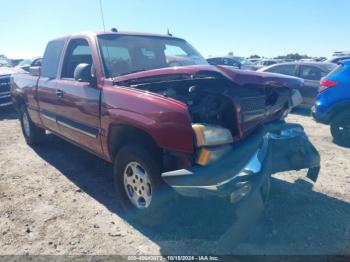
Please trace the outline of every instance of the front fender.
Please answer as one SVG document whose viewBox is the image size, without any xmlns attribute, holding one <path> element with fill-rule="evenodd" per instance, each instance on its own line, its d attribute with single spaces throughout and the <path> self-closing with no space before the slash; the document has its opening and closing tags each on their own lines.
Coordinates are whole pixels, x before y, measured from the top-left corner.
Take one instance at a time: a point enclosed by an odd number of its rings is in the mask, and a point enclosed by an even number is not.
<svg viewBox="0 0 350 262">
<path fill-rule="evenodd" d="M 193 133 L 191 125 L 191 118 L 185 104 L 178 102 L 145 92 L 129 88 L 113 87 L 111 88 L 105 88 L 102 96 L 101 119 L 101 125 L 102 129 L 105 133 L 102 138 L 102 143 L 104 148 L 108 148 L 108 131 L 111 125 L 116 124 L 126 125 L 140 129 L 152 137 L 159 148 L 186 153 L 193 153 Z"/>
</svg>

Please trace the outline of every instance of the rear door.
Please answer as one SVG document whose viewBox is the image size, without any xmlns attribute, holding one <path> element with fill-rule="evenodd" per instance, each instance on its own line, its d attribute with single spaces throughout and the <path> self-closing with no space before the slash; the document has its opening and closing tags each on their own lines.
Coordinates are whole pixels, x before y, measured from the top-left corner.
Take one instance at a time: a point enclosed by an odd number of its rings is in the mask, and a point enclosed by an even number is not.
<svg viewBox="0 0 350 262">
<path fill-rule="evenodd" d="M 56 108 L 59 102 L 57 97 L 56 90 L 58 70 L 60 62 L 61 55 L 65 44 L 67 39 L 60 39 L 58 40 L 54 40 L 48 43 L 43 59 L 41 72 L 40 77 L 38 82 L 37 95 L 38 102 L 39 106 L 41 122 L 46 128 L 52 131 L 58 132 L 58 127 L 56 121 Z"/>
<path fill-rule="evenodd" d="M 300 65 L 299 70 L 298 77 L 304 79 L 304 85 L 302 94 L 304 99 L 303 103 L 308 105 L 311 106 L 315 103 L 315 99 L 318 93 L 320 79 L 327 74 L 324 72 L 319 68 L 315 66 L 309 65 Z"/>
<path fill-rule="evenodd" d="M 297 64 L 282 64 L 273 66 L 265 70 L 266 72 L 277 73 L 291 76 L 298 77 L 298 68 Z M 303 86 L 299 87 L 298 88 L 298 89 L 301 94 L 303 98 L 303 102 L 304 104 L 308 96 L 308 94 Z"/>
<path fill-rule="evenodd" d="M 76 81 L 74 78 L 74 72 L 77 66 L 83 62 L 92 66 L 97 64 L 97 61 L 94 61 L 92 53 L 92 43 L 89 42 L 89 39 L 81 38 L 74 38 L 69 41 L 67 46 L 60 74 L 55 88 L 58 94 L 58 103 L 56 107 L 57 123 L 61 134 L 70 140 L 97 154 L 101 154 L 102 152 L 99 133 L 100 129 L 100 101 L 101 89 L 94 83 Z M 97 59 L 95 55 L 95 60 Z"/>
</svg>

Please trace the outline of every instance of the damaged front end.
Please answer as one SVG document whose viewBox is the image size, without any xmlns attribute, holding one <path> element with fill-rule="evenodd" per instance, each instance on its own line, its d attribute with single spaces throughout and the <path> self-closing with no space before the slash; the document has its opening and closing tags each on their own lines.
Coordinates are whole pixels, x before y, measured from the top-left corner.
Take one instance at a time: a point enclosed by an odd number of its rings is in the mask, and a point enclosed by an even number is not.
<svg viewBox="0 0 350 262">
<path fill-rule="evenodd" d="M 307 177 L 316 182 L 320 164 L 320 157 L 318 152 L 308 139 L 301 126 L 297 124 L 290 124 L 283 121 L 278 121 L 262 127 L 246 140 L 236 144 L 218 160 L 212 164 L 205 166 L 195 165 L 191 170 L 183 169 L 163 173 L 162 177 L 167 184 L 180 194 L 186 196 L 195 197 L 216 196 L 223 197 L 234 203 L 238 202 L 249 195 L 259 192 L 261 201 L 264 202 L 266 193 L 263 188 L 265 179 L 269 179 L 270 175 L 275 173 L 294 170 L 308 169 Z"/>
<path fill-rule="evenodd" d="M 296 89 L 304 82 L 297 78 L 280 76 L 275 74 L 264 74 L 230 70 L 226 68 L 198 67 L 176 68 L 149 71 L 146 76 L 130 76 L 126 79 L 115 81 L 114 84 L 144 91 L 176 102 L 186 106 L 191 122 L 193 133 L 193 154 L 187 159 L 190 165 L 167 168 L 171 172 L 164 172 L 162 176 L 165 182 L 181 195 L 198 197 L 213 195 L 226 198 L 233 202 L 238 202 L 258 188 L 264 187 L 265 182 L 272 173 L 309 168 L 308 177 L 315 181 L 317 177 L 320 161 L 318 152 L 309 141 L 301 126 L 296 124 L 287 124 L 284 119 L 291 109 L 302 102 L 300 94 Z"/>
</svg>

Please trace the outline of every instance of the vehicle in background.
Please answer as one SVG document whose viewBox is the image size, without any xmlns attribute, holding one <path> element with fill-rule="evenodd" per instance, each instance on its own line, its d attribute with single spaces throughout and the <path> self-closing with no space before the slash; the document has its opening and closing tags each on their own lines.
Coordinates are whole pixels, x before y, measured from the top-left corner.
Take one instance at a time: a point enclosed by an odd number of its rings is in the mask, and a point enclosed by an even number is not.
<svg viewBox="0 0 350 262">
<path fill-rule="evenodd" d="M 313 58 L 315 62 L 325 62 L 327 59 L 324 57 L 315 57 Z"/>
<path fill-rule="evenodd" d="M 301 102 L 300 93 L 294 89 L 303 83 L 300 79 L 275 74 L 238 70 L 229 67 L 209 65 L 201 55 L 183 39 L 170 36 L 116 32 L 74 34 L 48 42 L 40 73 L 13 75 L 11 82 L 12 99 L 18 112 L 24 137 L 29 146 L 42 142 L 47 130 L 91 152 L 113 164 L 114 185 L 118 201 L 130 217 L 140 223 L 148 225 L 164 222 L 163 211 L 168 207 L 172 190 L 184 196 L 202 198 L 215 197 L 241 207 L 236 214 L 242 222 L 252 221 L 260 214 L 268 197 L 271 174 L 291 170 L 309 169 L 307 176 L 316 182 L 320 163 L 319 154 L 307 138 L 301 125 L 284 122 L 285 118 L 294 106 Z M 174 57 L 185 58 L 192 65 L 184 66 L 173 65 Z M 244 231 L 248 223 L 244 223 L 240 229 Z"/>
<path fill-rule="evenodd" d="M 257 66 L 264 67 L 272 65 L 279 63 L 277 60 L 271 59 L 263 59 L 259 61 L 256 64 Z"/>
<path fill-rule="evenodd" d="M 331 128 L 331 132 L 335 142 L 342 145 L 350 146 L 350 60 L 344 60 L 329 74 L 321 80 L 320 85 L 319 93 L 316 99 L 316 103 L 312 109 L 312 114 L 317 122 L 329 124 Z"/>
<path fill-rule="evenodd" d="M 325 62 L 337 64 L 345 60 L 349 60 L 350 59 L 350 55 L 346 55 L 348 56 L 338 56 L 332 57 L 326 60 Z"/>
<path fill-rule="evenodd" d="M 8 59 L 10 60 L 13 67 L 17 66 L 17 65 L 21 62 L 25 59 Z"/>
<path fill-rule="evenodd" d="M 0 59 L 0 67 L 12 67 L 12 64 L 10 60 L 6 59 Z"/>
<path fill-rule="evenodd" d="M 23 73 L 23 71 L 22 70 L 18 70 L 10 67 L 0 67 L 0 108 L 5 107 L 12 105 L 12 102 L 10 92 L 10 78 L 12 74 L 17 73 Z"/>
<path fill-rule="evenodd" d="M 320 79 L 330 73 L 337 65 L 331 63 L 309 62 L 296 62 L 292 63 L 282 63 L 263 68 L 257 71 L 264 72 L 269 72 L 298 77 L 304 80 L 304 85 L 299 87 L 299 90 L 303 98 L 302 106 L 310 108 L 314 105 L 316 97 L 318 93 Z"/>
<path fill-rule="evenodd" d="M 246 70 L 250 70 L 255 71 L 260 68 L 260 67 L 251 62 L 243 57 L 233 56 L 226 56 L 224 57 L 216 57 L 208 58 L 207 60 L 209 64 L 214 65 L 220 65 L 227 66 L 239 69 Z"/>
<path fill-rule="evenodd" d="M 314 58 L 304 58 L 299 60 L 297 61 L 299 62 L 308 63 L 312 62 L 310 63 L 315 62 L 316 62 Z"/>
<path fill-rule="evenodd" d="M 247 58 L 247 60 L 254 64 L 256 64 L 263 59 L 261 58 Z"/>
<path fill-rule="evenodd" d="M 30 59 L 25 59 L 20 62 L 16 67 L 17 68 L 24 70 L 28 72 L 30 71 L 30 67 L 40 67 L 42 62 L 42 58 L 40 57 L 36 57 L 38 58 Z"/>
<path fill-rule="evenodd" d="M 350 56 L 350 51 L 336 51 L 330 56 L 333 57 L 337 57 Z"/>
</svg>

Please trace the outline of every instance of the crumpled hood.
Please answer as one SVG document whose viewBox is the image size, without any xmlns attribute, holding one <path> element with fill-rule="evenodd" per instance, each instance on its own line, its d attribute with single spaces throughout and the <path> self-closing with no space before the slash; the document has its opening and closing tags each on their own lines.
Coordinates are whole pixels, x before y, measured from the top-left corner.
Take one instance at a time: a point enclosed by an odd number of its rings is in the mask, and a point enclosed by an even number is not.
<svg viewBox="0 0 350 262">
<path fill-rule="evenodd" d="M 235 69 L 231 67 L 223 66 L 201 65 L 192 65 L 194 66 L 173 67 L 156 69 L 144 71 L 116 77 L 112 80 L 116 83 L 127 82 L 135 82 L 135 83 L 147 81 L 148 78 L 152 82 L 157 80 L 162 81 L 167 76 L 172 76 L 172 79 L 177 78 L 182 79 L 185 77 L 194 77 L 197 75 L 201 75 L 205 74 L 212 75 L 219 74 L 231 80 L 238 85 L 259 85 L 263 86 L 268 85 L 277 86 L 285 86 L 293 88 L 303 85 L 303 80 L 295 77 L 278 74 Z"/>
<path fill-rule="evenodd" d="M 292 88 L 300 87 L 304 84 L 304 80 L 296 77 L 279 74 L 273 73 L 264 72 L 250 71 L 234 69 L 230 67 L 224 66 L 217 66 L 223 72 L 234 82 L 240 85 L 250 84 L 259 85 L 270 85 L 278 87 L 279 86 L 284 86 Z"/>
</svg>

